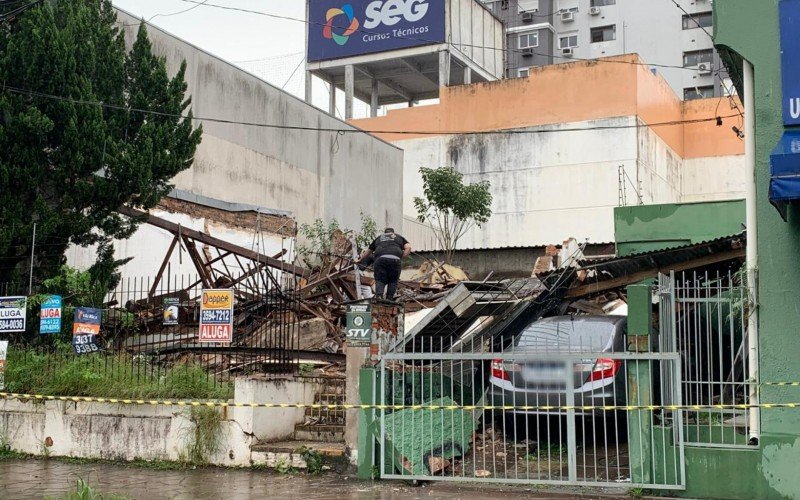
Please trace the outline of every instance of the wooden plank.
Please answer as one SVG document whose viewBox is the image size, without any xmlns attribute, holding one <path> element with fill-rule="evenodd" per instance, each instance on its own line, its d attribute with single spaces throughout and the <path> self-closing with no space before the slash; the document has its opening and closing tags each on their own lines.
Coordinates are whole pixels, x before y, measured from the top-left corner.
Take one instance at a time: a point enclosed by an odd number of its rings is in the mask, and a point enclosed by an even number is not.
<svg viewBox="0 0 800 500">
<path fill-rule="evenodd" d="M 270 267 L 279 269 L 297 276 L 303 276 L 310 274 L 309 270 L 294 265 L 234 244 L 192 229 L 181 227 L 179 225 L 144 212 L 126 207 L 116 210 L 121 214 L 130 217 L 143 219 L 146 223 L 165 230 L 175 235 L 186 236 L 198 242 L 210 245 L 248 259 L 263 263 Z"/>
<path fill-rule="evenodd" d="M 204 266 L 203 260 L 199 254 L 193 241 L 187 237 L 183 235 L 184 244 L 191 259 L 202 281 L 204 288 L 211 288 L 213 285 L 210 276 Z"/>
<path fill-rule="evenodd" d="M 344 298 L 337 285 L 329 275 L 327 278 L 328 283 L 328 287 L 332 294 L 334 299 L 338 304 L 344 302 Z"/>
<path fill-rule="evenodd" d="M 178 241 L 178 236 L 176 235 L 173 239 L 162 262 L 157 274 L 151 287 L 149 292 L 149 296 L 152 297 L 155 293 L 159 283 L 168 264 L 170 258 Z"/>
</svg>

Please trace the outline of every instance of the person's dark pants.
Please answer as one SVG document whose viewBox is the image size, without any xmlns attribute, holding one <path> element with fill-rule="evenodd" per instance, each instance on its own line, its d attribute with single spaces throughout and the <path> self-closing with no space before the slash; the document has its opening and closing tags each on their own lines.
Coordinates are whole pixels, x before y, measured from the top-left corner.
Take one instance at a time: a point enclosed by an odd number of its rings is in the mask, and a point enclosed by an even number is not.
<svg viewBox="0 0 800 500">
<path fill-rule="evenodd" d="M 378 258 L 375 262 L 373 267 L 376 284 L 376 296 L 381 299 L 386 289 L 386 300 L 392 300 L 396 292 L 401 270 L 401 260 L 397 259 L 383 258 Z"/>
</svg>

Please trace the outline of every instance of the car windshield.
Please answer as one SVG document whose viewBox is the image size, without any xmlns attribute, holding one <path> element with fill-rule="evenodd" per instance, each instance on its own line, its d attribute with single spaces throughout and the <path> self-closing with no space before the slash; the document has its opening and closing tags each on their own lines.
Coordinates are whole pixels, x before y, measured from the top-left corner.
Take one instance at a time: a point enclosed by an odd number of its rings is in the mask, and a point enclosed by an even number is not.
<svg viewBox="0 0 800 500">
<path fill-rule="evenodd" d="M 615 324 L 610 322 L 575 319 L 576 320 L 566 319 L 562 321 L 547 321 L 533 323 L 523 330 L 517 343 L 517 348 L 540 351 L 559 351 L 576 352 L 603 351 L 608 347 L 615 328 Z"/>
</svg>

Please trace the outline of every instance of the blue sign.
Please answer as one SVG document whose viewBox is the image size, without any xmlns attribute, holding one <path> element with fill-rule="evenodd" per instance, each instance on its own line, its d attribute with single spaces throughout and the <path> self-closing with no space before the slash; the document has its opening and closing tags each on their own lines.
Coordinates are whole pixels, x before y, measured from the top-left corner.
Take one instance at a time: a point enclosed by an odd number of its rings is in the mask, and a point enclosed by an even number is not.
<svg viewBox="0 0 800 500">
<path fill-rule="evenodd" d="M 99 352 L 100 348 L 98 339 L 100 332 L 102 313 L 101 309 L 87 308 L 80 307 L 75 309 L 73 328 L 73 336 L 72 345 L 77 355 Z"/>
<path fill-rule="evenodd" d="M 445 0 L 309 0 L 308 11 L 309 16 L 307 58 L 309 62 L 333 59 L 445 42 Z"/>
<path fill-rule="evenodd" d="M 788 126 L 800 125 L 800 0 L 782 0 L 779 6 L 780 27 L 783 100 L 782 104 L 784 124 Z"/>
<path fill-rule="evenodd" d="M 40 325 L 39 334 L 52 334 L 61 332 L 62 304 L 62 300 L 61 296 L 53 295 L 55 296 L 50 296 L 41 304 Z"/>
</svg>

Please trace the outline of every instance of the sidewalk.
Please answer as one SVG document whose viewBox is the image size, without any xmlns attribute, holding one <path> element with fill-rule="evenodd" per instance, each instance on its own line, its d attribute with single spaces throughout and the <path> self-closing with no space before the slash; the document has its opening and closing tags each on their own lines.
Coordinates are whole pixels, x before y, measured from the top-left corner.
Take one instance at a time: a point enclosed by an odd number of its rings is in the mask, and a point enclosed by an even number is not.
<svg viewBox="0 0 800 500">
<path fill-rule="evenodd" d="M 523 498 L 532 500 L 550 498 L 576 498 L 576 491 L 562 490 L 558 492 L 526 486 L 460 485 L 449 483 L 429 483 L 420 487 L 413 487 L 401 482 L 389 481 L 363 482 L 350 477 L 329 473 L 320 476 L 296 475 L 279 475 L 271 472 L 214 468 L 191 470 L 153 470 L 122 465 L 102 464 L 71 464 L 52 459 L 48 460 L 0 460 L 0 497 L 17 499 L 40 498 L 59 498 L 75 490 L 76 481 L 83 478 L 92 488 L 104 495 L 116 494 L 135 499 L 218 499 L 293 498 L 341 500 L 345 499 L 434 498 L 464 499 L 477 497 L 481 500 Z M 618 498 L 627 498 L 627 491 L 620 490 Z M 604 495 L 592 495 L 582 491 L 587 499 Z"/>
</svg>

